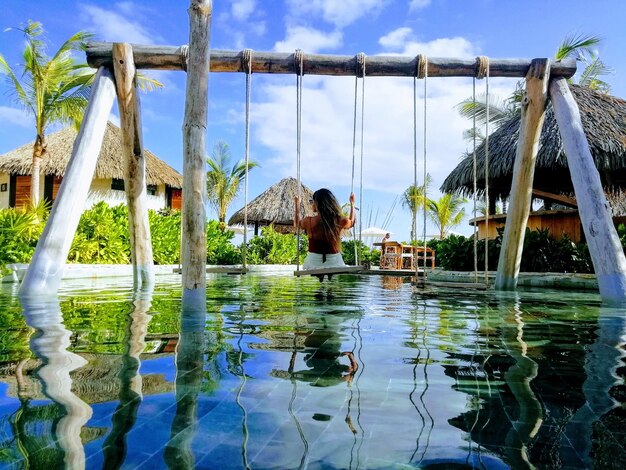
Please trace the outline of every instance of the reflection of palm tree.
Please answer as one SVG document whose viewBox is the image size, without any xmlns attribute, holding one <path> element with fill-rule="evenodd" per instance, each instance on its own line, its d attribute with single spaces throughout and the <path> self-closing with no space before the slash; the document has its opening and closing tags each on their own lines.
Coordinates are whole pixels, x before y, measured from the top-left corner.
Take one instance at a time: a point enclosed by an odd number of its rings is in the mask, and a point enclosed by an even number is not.
<svg viewBox="0 0 626 470">
<path fill-rule="evenodd" d="M 92 414 L 92 408 L 71 392 L 72 381 L 70 377 L 70 372 L 83 366 L 87 362 L 81 357 L 66 350 L 70 343 L 70 332 L 62 325 L 62 316 L 58 298 L 43 300 L 36 298 L 23 297 L 21 301 L 24 308 L 24 315 L 27 322 L 30 326 L 38 330 L 38 334 L 31 339 L 31 348 L 35 355 L 42 359 L 43 365 L 37 370 L 37 374 L 41 380 L 45 394 L 64 409 L 66 414 L 56 423 L 55 432 L 57 441 L 65 453 L 64 460 L 66 468 L 85 468 L 85 454 L 81 439 L 81 430 Z"/>
<path fill-rule="evenodd" d="M 150 317 L 148 313 L 151 306 L 152 286 L 135 293 L 134 310 L 130 313 L 127 323 L 125 339 L 125 349 L 122 358 L 122 367 L 119 373 L 120 385 L 119 404 L 112 418 L 112 429 L 103 446 L 105 468 L 120 468 L 123 464 L 127 453 L 126 436 L 133 426 L 136 420 L 138 409 L 142 401 L 142 379 L 139 373 L 140 363 L 140 354 L 145 350 L 145 338 Z"/>
</svg>

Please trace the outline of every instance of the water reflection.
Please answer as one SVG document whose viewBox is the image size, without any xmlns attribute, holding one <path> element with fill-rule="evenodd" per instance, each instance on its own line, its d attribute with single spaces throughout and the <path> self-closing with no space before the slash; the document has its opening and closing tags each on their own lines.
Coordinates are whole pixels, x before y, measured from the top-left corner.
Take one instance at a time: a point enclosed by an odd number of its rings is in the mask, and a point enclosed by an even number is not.
<svg viewBox="0 0 626 470">
<path fill-rule="evenodd" d="M 619 413 L 620 403 L 610 395 L 613 388 L 624 384 L 616 372 L 619 367 L 623 367 L 624 347 L 626 340 L 626 320 L 623 310 L 605 307 L 600 310 L 596 332 L 596 340 L 588 349 L 584 364 L 585 379 L 582 386 L 585 402 L 573 415 L 565 429 L 566 436 L 576 449 L 586 467 L 594 466 L 593 458 L 595 454 L 595 466 L 607 468 L 623 467 L 626 463 L 626 450 L 611 436 L 612 432 L 623 432 L 623 418 Z M 614 417 L 614 411 L 618 412 Z"/>
<path fill-rule="evenodd" d="M 92 408 L 72 392 L 71 372 L 85 365 L 86 361 L 82 357 L 66 350 L 70 343 L 70 332 L 63 326 L 61 310 L 58 298 L 39 298 L 25 297 L 21 299 L 25 319 L 28 325 L 36 330 L 30 341 L 31 351 L 44 363 L 35 372 L 41 381 L 44 394 L 62 407 L 65 414 L 54 425 L 54 436 L 63 453 L 63 461 L 66 468 L 80 469 L 85 467 L 85 453 L 81 438 L 81 430 L 92 415 Z M 24 459 L 28 460 L 29 456 L 25 454 Z"/>
<path fill-rule="evenodd" d="M 121 360 L 121 368 L 118 375 L 120 384 L 119 397 L 119 403 L 112 417 L 112 428 L 104 443 L 104 468 L 118 469 L 123 465 L 128 450 L 126 441 L 127 435 L 132 429 L 136 421 L 139 407 L 143 399 L 142 386 L 142 378 L 139 372 L 141 363 L 140 354 L 144 352 L 146 346 L 145 339 L 151 317 L 148 313 L 151 306 L 153 286 L 148 286 L 135 292 L 132 310 L 127 319 L 125 330 L 124 349 Z"/>
<path fill-rule="evenodd" d="M 197 417 L 198 397 L 202 384 L 204 360 L 204 355 L 206 348 L 205 328 L 206 324 L 206 312 L 201 308 L 183 311 L 181 321 L 180 336 L 176 352 L 176 412 L 171 425 L 170 438 L 165 448 L 164 455 L 165 462 L 169 468 L 184 469 L 194 468 L 195 460 L 191 444 L 197 429 Z"/>
<path fill-rule="evenodd" d="M 504 374 L 505 380 L 519 407 L 518 419 L 511 421 L 511 426 L 505 438 L 505 444 L 509 463 L 515 468 L 534 468 L 529 459 L 527 446 L 531 439 L 535 437 L 543 421 L 543 411 L 540 403 L 531 387 L 531 382 L 537 377 L 538 369 L 538 364 L 528 357 L 528 346 L 524 339 L 524 325 L 522 313 L 519 307 L 519 302 L 516 302 L 511 310 L 511 313 L 504 318 L 504 323 L 502 327 L 502 339 L 507 352 L 515 362 Z"/>
</svg>

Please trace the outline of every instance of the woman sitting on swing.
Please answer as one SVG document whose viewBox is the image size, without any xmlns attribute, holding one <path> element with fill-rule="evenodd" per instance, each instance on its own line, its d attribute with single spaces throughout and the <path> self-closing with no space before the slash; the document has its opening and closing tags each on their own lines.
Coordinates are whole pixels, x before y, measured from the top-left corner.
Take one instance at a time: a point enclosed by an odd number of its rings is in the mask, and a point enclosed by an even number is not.
<svg viewBox="0 0 626 470">
<path fill-rule="evenodd" d="M 341 252 L 341 242 L 340 238 L 342 230 L 353 227 L 355 220 L 354 206 L 355 198 L 354 194 L 350 193 L 350 211 L 348 219 L 342 215 L 341 208 L 336 198 L 330 190 L 323 188 L 314 192 L 312 197 L 309 201 L 317 215 L 305 217 L 300 221 L 299 208 L 299 198 L 295 196 L 295 208 L 294 227 L 300 227 L 305 231 L 308 237 L 308 252 L 303 265 L 304 270 L 312 269 L 345 267 Z M 317 276 L 322 281 L 323 275 Z M 328 275 L 329 281 L 332 275 Z"/>
</svg>

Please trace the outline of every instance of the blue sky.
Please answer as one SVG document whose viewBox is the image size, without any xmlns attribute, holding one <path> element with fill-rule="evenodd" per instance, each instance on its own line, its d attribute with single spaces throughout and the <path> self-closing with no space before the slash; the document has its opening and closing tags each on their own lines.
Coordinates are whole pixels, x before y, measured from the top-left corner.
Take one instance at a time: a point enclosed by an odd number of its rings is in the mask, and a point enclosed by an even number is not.
<svg viewBox="0 0 626 470">
<path fill-rule="evenodd" d="M 581 33 L 599 35 L 604 39 L 597 53 L 616 72 L 608 78 L 613 94 L 626 99 L 624 48 L 626 41 L 626 11 L 621 0 L 577 1 L 441 0 L 214 0 L 211 42 L 216 49 L 246 49 L 291 52 L 298 47 L 307 53 L 380 55 L 392 54 L 471 58 L 481 54 L 494 58 L 551 57 L 564 37 Z M 154 0 L 150 2 L 75 1 L 65 0 L 26 2 L 22 0 L 1 0 L 3 13 L 0 19 L 0 52 L 18 69 L 24 37 L 15 29 L 30 19 L 43 22 L 51 52 L 78 29 L 93 32 L 99 40 L 154 44 L 179 45 L 188 43 L 188 1 Z M 371 77 L 365 80 L 364 182 L 363 227 L 382 224 L 397 197 L 413 182 L 412 78 Z M 342 202 L 347 201 L 351 180 L 354 77 L 303 77 L 302 182 L 314 189 L 324 186 L 333 190 Z M 250 200 L 279 179 L 296 174 L 295 76 L 255 74 L 252 79 L 251 158 L 261 163 L 250 175 Z M 459 117 L 454 105 L 471 94 L 471 79 L 435 78 L 428 80 L 426 146 L 428 171 L 433 177 L 435 189 L 469 148 L 461 134 L 471 123 Z M 184 107 L 185 77 L 183 72 L 159 72 L 151 74 L 166 84 L 162 90 L 142 95 L 144 145 L 180 172 L 182 168 L 182 126 Z M 229 143 L 234 159 L 243 158 L 245 79 L 243 74 L 215 73 L 210 76 L 207 153 L 219 139 Z M 0 81 L 0 154 L 33 140 L 33 124 L 7 92 L 6 84 Z M 409 212 L 397 203 L 388 228 L 396 239 L 408 240 L 411 222 Z M 494 96 L 505 97 L 514 89 L 515 79 L 491 79 L 490 91 Z M 422 180 L 422 96 L 420 83 L 419 112 L 419 176 Z M 243 205 L 243 195 L 230 208 L 229 215 Z M 472 233 L 466 221 L 455 231 Z M 117 121 L 117 110 L 114 106 L 112 120 Z M 484 81 L 478 83 L 479 92 L 484 86 Z M 430 224 L 426 232 L 435 233 Z"/>
</svg>

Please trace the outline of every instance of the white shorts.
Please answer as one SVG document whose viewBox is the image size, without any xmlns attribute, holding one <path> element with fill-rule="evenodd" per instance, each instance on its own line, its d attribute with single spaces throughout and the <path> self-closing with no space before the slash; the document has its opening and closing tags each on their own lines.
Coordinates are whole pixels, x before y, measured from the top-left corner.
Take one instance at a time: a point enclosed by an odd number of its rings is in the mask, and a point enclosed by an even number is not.
<svg viewBox="0 0 626 470">
<path fill-rule="evenodd" d="M 324 255 L 322 254 L 308 252 L 305 260 L 303 264 L 303 270 L 311 269 L 326 268 L 342 267 L 346 266 L 343 260 L 341 253 L 329 254 Z M 323 261 L 324 256 L 326 257 L 326 262 Z"/>
</svg>

